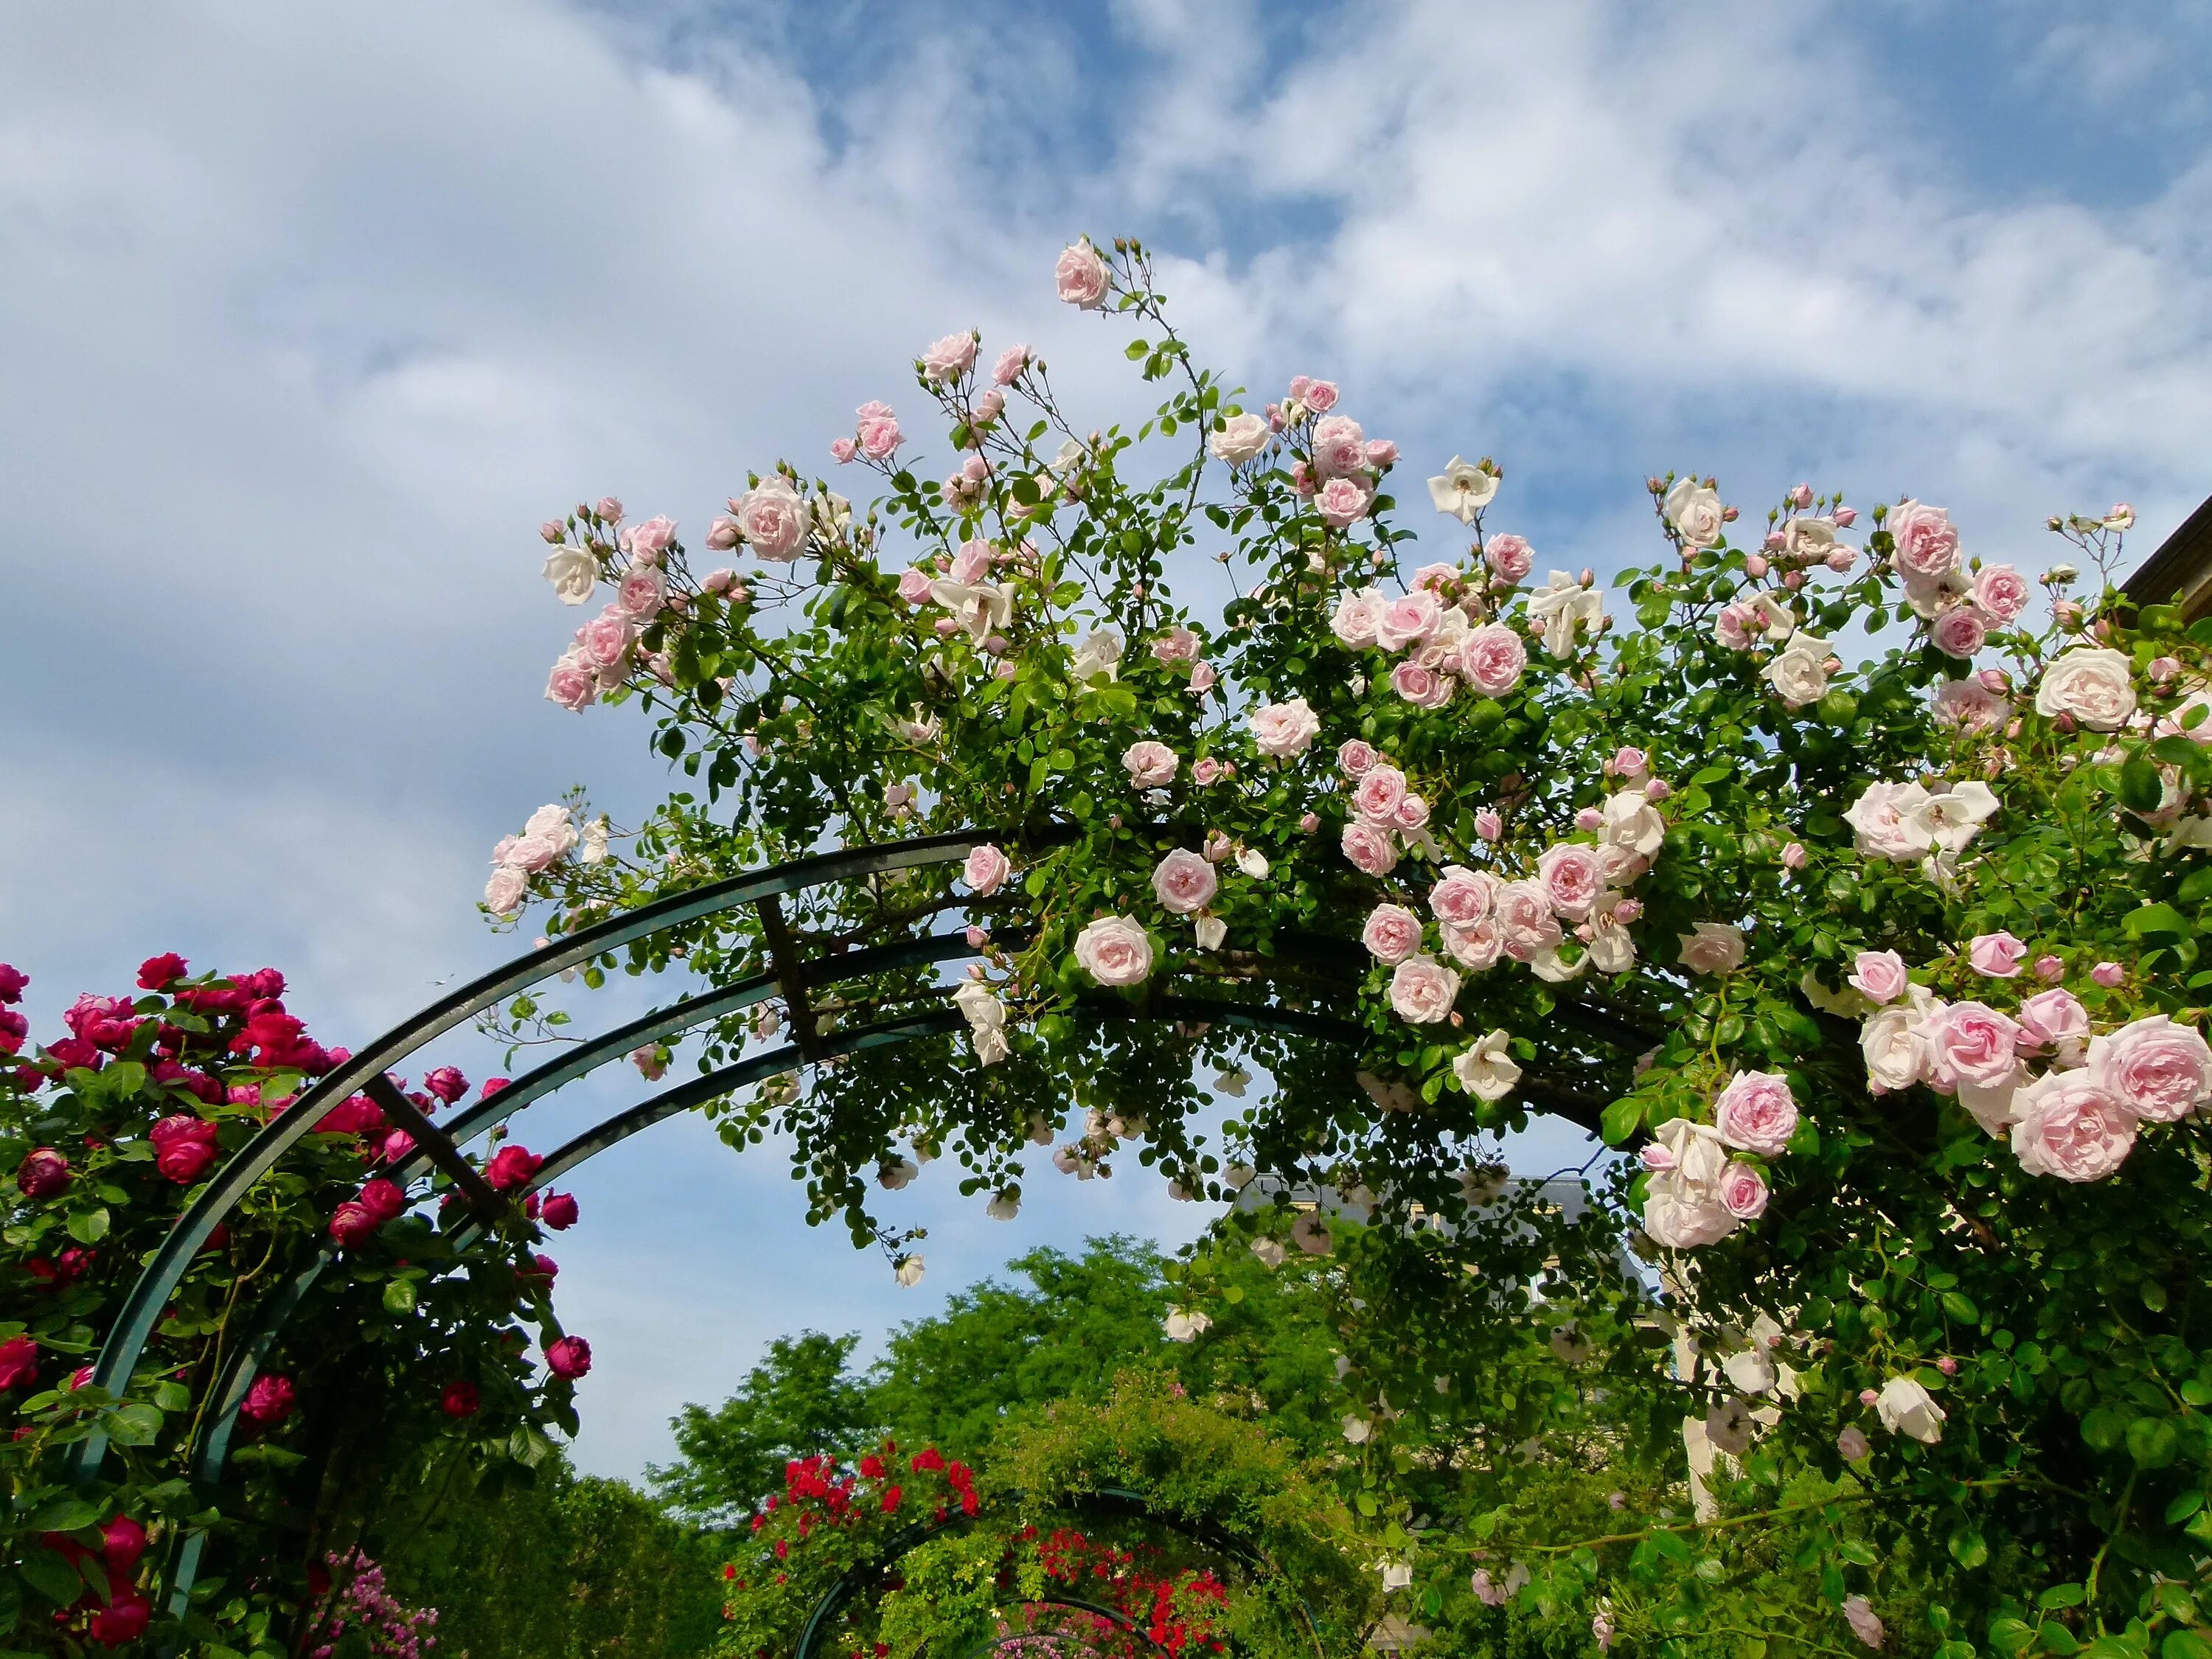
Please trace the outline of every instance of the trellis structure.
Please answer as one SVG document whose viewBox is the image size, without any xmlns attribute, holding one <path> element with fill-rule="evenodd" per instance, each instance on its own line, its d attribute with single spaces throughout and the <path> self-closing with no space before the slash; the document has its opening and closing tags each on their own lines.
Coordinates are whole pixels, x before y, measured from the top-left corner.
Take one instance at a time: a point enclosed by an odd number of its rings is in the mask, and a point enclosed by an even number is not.
<svg viewBox="0 0 2212 1659">
<path fill-rule="evenodd" d="M 958 860 L 991 836 L 963 831 L 817 854 L 678 893 L 560 938 L 446 994 L 334 1068 L 265 1127 L 203 1188 L 142 1272 L 100 1352 L 92 1382 L 120 1395 L 166 1307 L 197 1254 L 254 1185 L 343 1100 L 366 1093 L 416 1139 L 415 1150 L 387 1173 L 404 1188 L 434 1168 L 448 1176 L 473 1212 L 462 1224 L 471 1237 L 507 1212 L 510 1200 L 492 1190 L 459 1150 L 552 1091 L 650 1044 L 777 998 L 787 1008 L 792 1041 L 663 1090 L 611 1115 L 549 1154 L 520 1198 L 546 1186 L 650 1125 L 781 1074 L 866 1050 L 963 1030 L 965 1020 L 951 1006 L 931 1007 L 847 1030 L 825 1030 L 816 1011 L 816 993 L 887 972 L 950 964 L 980 956 L 964 932 L 930 933 L 811 957 L 783 915 L 781 899 L 811 889 Z M 570 1048 L 439 1126 L 420 1113 L 388 1078 L 437 1037 L 566 969 L 691 922 L 750 908 L 758 915 L 769 968 L 647 1013 Z M 328 1243 L 266 1298 L 228 1365 L 190 1461 L 193 1480 L 209 1486 L 221 1480 L 245 1398 L 283 1326 L 337 1253 Z M 1095 1016 L 1226 1024 L 1358 1047 L 1368 1034 L 1353 1023 L 1278 1001 L 1244 1002 L 1155 991 L 1142 1003 L 1102 996 L 1085 1005 Z M 1304 983 L 1352 994 L 1355 981 L 1340 969 L 1358 961 L 1340 942 L 1314 939 L 1278 959 Z M 1595 1129 L 1599 1103 L 1535 1077 L 1523 1089 L 1537 1104 Z M 173 1603 L 181 1610 L 196 1579 L 207 1535 L 195 1533 L 184 1541 L 169 1577 Z M 97 1430 L 75 1449 L 73 1475 L 84 1481 L 98 1474 L 108 1444 Z M 1624 1033 L 1601 1014 L 1562 1007 L 1561 1015 L 1619 1042 Z M 1264 963 L 1248 978 L 1273 977 Z"/>
</svg>

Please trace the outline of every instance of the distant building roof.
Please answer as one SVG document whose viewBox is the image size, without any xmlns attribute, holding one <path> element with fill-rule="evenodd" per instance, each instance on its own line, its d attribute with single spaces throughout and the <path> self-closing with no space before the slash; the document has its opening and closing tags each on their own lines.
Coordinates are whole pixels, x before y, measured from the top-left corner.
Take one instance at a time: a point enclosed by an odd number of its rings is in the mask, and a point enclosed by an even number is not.
<svg viewBox="0 0 2212 1659">
<path fill-rule="evenodd" d="M 2193 622 L 2212 613 L 2212 498 L 2208 498 L 2123 584 L 2124 591 L 2140 605 L 2170 603 L 2179 593 L 2185 620 Z"/>
</svg>

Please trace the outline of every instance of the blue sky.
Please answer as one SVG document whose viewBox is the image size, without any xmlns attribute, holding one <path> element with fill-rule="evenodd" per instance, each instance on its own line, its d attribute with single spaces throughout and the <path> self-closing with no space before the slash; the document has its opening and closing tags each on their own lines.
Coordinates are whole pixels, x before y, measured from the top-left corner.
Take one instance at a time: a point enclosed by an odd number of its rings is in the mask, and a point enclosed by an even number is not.
<svg viewBox="0 0 2212 1659">
<path fill-rule="evenodd" d="M 1462 451 L 1506 463 L 1500 520 L 1559 564 L 1613 570 L 1647 552 L 1643 475 L 1695 466 L 1750 504 L 1796 483 L 1948 504 L 1976 552 L 2036 562 L 2049 513 L 2133 501 L 2146 554 L 2212 482 L 2212 13 L 2183 4 L 1261 5 L 1204 0 L 1070 4 L 562 4 L 544 0 L 287 9 L 203 0 L 150 10 L 100 3 L 0 12 L 0 956 L 31 971 L 41 1017 L 166 947 L 223 966 L 282 965 L 325 1040 L 360 1041 L 501 952 L 471 910 L 490 842 L 574 781 L 632 818 L 662 782 L 629 718 L 568 716 L 538 696 L 570 621 L 536 579 L 538 520 L 603 491 L 697 527 L 744 474 L 787 454 L 811 468 L 863 398 L 899 395 L 918 348 L 955 327 L 1039 344 L 1074 398 L 1109 417 L 1134 405 L 1113 336 L 1050 303 L 1052 257 L 1076 233 L 1143 234 L 1198 348 L 1256 387 L 1321 373 L 1419 470 Z M 837 1233 L 808 1233 L 780 1158 L 741 1161 L 681 1123 L 606 1156 L 579 1180 L 587 1224 L 561 1241 L 563 1313 L 596 1343 L 581 1461 L 623 1473 L 665 1451 L 665 1419 L 686 1398 L 715 1398 L 772 1334 L 805 1324 L 878 1332 L 1022 1249 L 1118 1227 L 1180 1240 L 1203 1219 L 1140 1180 L 1043 1188 L 1018 1222 L 991 1224 L 925 1177 L 899 1218 L 932 1226 L 927 1284 L 902 1293 Z M 612 1092 L 546 1107 L 523 1139 L 550 1146 Z M 1571 1141 L 1554 1133 L 1525 1155 L 1547 1165 Z"/>
</svg>

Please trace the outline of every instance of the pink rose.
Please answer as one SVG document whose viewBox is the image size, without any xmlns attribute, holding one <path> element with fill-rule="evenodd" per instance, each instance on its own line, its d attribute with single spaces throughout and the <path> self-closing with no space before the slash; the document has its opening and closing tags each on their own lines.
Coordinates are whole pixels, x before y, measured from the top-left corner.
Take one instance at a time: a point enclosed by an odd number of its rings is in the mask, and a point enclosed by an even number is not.
<svg viewBox="0 0 2212 1659">
<path fill-rule="evenodd" d="M 993 550 L 989 544 L 980 539 L 970 539 L 962 544 L 953 556 L 949 573 L 951 580 L 963 586 L 971 586 L 983 580 L 989 573 L 993 561 Z"/>
<path fill-rule="evenodd" d="M 485 889 L 484 905 L 495 915 L 509 915 L 520 908 L 527 893 L 528 872 L 516 866 L 502 866 L 495 871 Z"/>
<path fill-rule="evenodd" d="M 216 1125 L 191 1114 L 177 1114 L 158 1120 L 149 1130 L 149 1139 L 156 1152 L 156 1168 L 161 1175 L 176 1184 L 188 1186 L 198 1181 L 219 1158 Z"/>
<path fill-rule="evenodd" d="M 2109 961 L 2103 961 L 2095 964 L 2091 970 L 2091 977 L 2094 982 L 2105 988 L 2115 988 L 2124 981 L 2124 970 L 2121 964 Z"/>
<path fill-rule="evenodd" d="M 677 526 L 674 521 L 665 515 L 655 516 L 622 532 L 621 542 L 624 550 L 635 563 L 656 564 L 674 544 Z"/>
<path fill-rule="evenodd" d="M 1328 480 L 1317 489 L 1314 497 L 1316 507 L 1325 523 L 1334 528 L 1344 529 L 1366 514 L 1372 497 L 1371 489 L 1364 481 L 1340 476 Z"/>
<path fill-rule="evenodd" d="M 771 561 L 788 562 L 796 558 L 803 545 L 808 515 L 803 500 L 783 477 L 774 474 L 733 501 L 733 510 L 747 542 L 757 556 Z"/>
<path fill-rule="evenodd" d="M 1495 843 L 1501 838 L 1503 831 L 1503 819 L 1495 809 L 1485 807 L 1478 810 L 1475 815 L 1475 826 L 1478 836 L 1486 842 Z"/>
<path fill-rule="evenodd" d="M 1741 1160 L 1732 1160 L 1724 1167 L 1717 1188 L 1717 1197 L 1729 1213 L 1739 1220 L 1753 1220 L 1762 1214 L 1769 1200 L 1768 1186 L 1757 1167 Z"/>
<path fill-rule="evenodd" d="M 2100 1090 L 2138 1118 L 2158 1122 L 2178 1121 L 2212 1093 L 2212 1049 L 2194 1029 L 2176 1024 L 2162 1014 L 2141 1018 L 2112 1034 L 2093 1037 L 2087 1048 L 2087 1075 Z"/>
<path fill-rule="evenodd" d="M 1855 959 L 1854 970 L 1846 981 L 1877 1005 L 1891 1003 L 1905 992 L 1910 983 L 1907 968 L 1896 951 L 1861 951 Z"/>
<path fill-rule="evenodd" d="M 1485 558 L 1498 577 L 1509 583 L 1516 584 L 1526 579 L 1532 572 L 1535 559 L 1533 549 L 1524 538 L 1507 532 L 1488 538 L 1484 546 Z"/>
<path fill-rule="evenodd" d="M 1323 478 L 1363 473 L 1366 464 L 1366 446 L 1364 433 L 1358 422 L 1346 416 L 1331 416 L 1317 422 L 1311 441 L 1313 465 Z"/>
<path fill-rule="evenodd" d="M 2087 1071 L 2051 1071 L 2029 1083 L 2014 1094 L 2013 1106 L 2017 1115 L 2010 1129 L 2012 1147 L 2024 1171 L 2076 1182 L 2097 1181 L 2116 1170 L 2131 1151 L 2136 1131 L 2135 1115 L 2100 1088 Z"/>
<path fill-rule="evenodd" d="M 1354 811 L 1361 819 L 1382 826 L 1394 823 L 1397 807 L 1407 793 L 1407 781 L 1402 772 L 1385 762 L 1370 765 L 1362 776 L 1352 796 Z"/>
<path fill-rule="evenodd" d="M 970 849 L 963 868 L 963 879 L 971 890 L 979 896 L 988 896 L 997 891 L 1011 872 L 1011 860 L 1001 849 L 992 844 L 983 844 Z"/>
<path fill-rule="evenodd" d="M 1378 623 L 1389 601 L 1376 588 L 1348 590 L 1340 596 L 1331 619 L 1331 629 L 1338 640 L 1348 647 L 1358 649 L 1377 644 Z"/>
<path fill-rule="evenodd" d="M 1399 663 L 1394 669 L 1390 678 L 1395 692 L 1412 706 L 1425 710 L 1442 707 L 1449 702 L 1458 683 L 1449 676 L 1440 676 L 1410 658 Z"/>
<path fill-rule="evenodd" d="M 1443 607 L 1435 592 L 1426 588 L 1416 588 L 1412 592 L 1385 603 L 1375 617 L 1375 640 L 1383 649 L 1396 651 L 1425 642 L 1435 633 L 1442 620 Z"/>
<path fill-rule="evenodd" d="M 945 336 L 927 349 L 921 360 L 925 375 L 931 381 L 941 384 L 956 380 L 973 367 L 976 356 L 977 341 L 971 332 Z"/>
<path fill-rule="evenodd" d="M 2039 1049 L 2053 1049 L 2081 1042 L 2090 1036 L 2089 1017 L 2086 1009 L 2072 994 L 2062 988 L 2051 988 L 2033 995 L 2023 1002 L 2017 1018 L 2028 1044 Z"/>
<path fill-rule="evenodd" d="M 899 580 L 897 591 L 901 599 L 909 605 L 919 605 L 930 597 L 933 582 L 933 574 L 922 567 L 912 567 L 903 572 Z"/>
<path fill-rule="evenodd" d="M 1970 605 L 1959 605 L 1938 616 L 1930 629 L 1931 641 L 1938 650 L 1955 659 L 1969 659 L 1982 648 L 1986 638 L 1986 627 L 1979 613 Z"/>
<path fill-rule="evenodd" d="M 1377 960 L 1388 965 L 1400 964 L 1419 951 L 1423 943 L 1421 921 L 1412 911 L 1395 903 L 1383 903 L 1373 909 L 1363 927 L 1362 943 Z"/>
<path fill-rule="evenodd" d="M 1082 930 L 1074 942 L 1075 960 L 1097 983 L 1109 988 L 1138 984 L 1148 978 L 1154 961 L 1151 940 L 1142 926 L 1129 917 L 1116 915 L 1096 919 Z"/>
<path fill-rule="evenodd" d="M 1621 746 L 1606 764 L 1606 769 L 1613 775 L 1631 782 L 1642 777 L 1649 771 L 1649 758 L 1644 750 L 1631 746 Z"/>
<path fill-rule="evenodd" d="M 1888 514 L 1886 526 L 1895 542 L 1893 562 L 1903 574 L 1924 579 L 1939 578 L 1955 569 L 1959 562 L 1958 534 L 1944 508 L 1931 507 L 1909 498 L 1902 501 Z"/>
<path fill-rule="evenodd" d="M 2027 580 L 2011 564 L 1996 564 L 1984 567 L 1975 576 L 1972 590 L 1972 601 L 1980 610 L 2000 623 L 2012 622 L 2026 608 L 2031 592 Z"/>
<path fill-rule="evenodd" d="M 1390 831 L 1363 821 L 1348 823 L 1341 835 L 1341 848 L 1349 860 L 1364 873 L 1378 877 L 1388 874 L 1397 863 L 1396 842 Z"/>
<path fill-rule="evenodd" d="M 1443 923 L 1439 926 L 1447 951 L 1461 965 L 1475 971 L 1483 971 L 1494 965 L 1504 949 L 1504 933 L 1495 917 L 1487 917 L 1467 925 Z"/>
<path fill-rule="evenodd" d="M 2027 945 L 2006 930 L 1977 936 L 1970 942 L 1969 963 L 1976 972 L 1988 977 L 2008 978 L 2018 975 L 2027 952 Z"/>
<path fill-rule="evenodd" d="M 1298 755 L 1309 746 L 1320 730 L 1320 721 L 1302 696 L 1283 703 L 1267 705 L 1255 711 L 1248 720 L 1261 753 L 1273 757 L 1286 757 Z"/>
<path fill-rule="evenodd" d="M 1491 913 L 1497 879 L 1459 866 L 1446 866 L 1439 880 L 1431 888 L 1427 901 L 1431 912 L 1442 922 L 1463 927 L 1481 921 Z"/>
<path fill-rule="evenodd" d="M 1933 715 L 1936 724 L 1970 732 L 1985 735 L 2002 729 L 2010 713 L 2010 703 L 2004 697 L 1996 695 L 1976 677 L 1943 682 L 1935 693 Z"/>
<path fill-rule="evenodd" d="M 251 1421 L 270 1425 L 286 1419 L 295 1409 L 296 1387 L 288 1376 L 276 1374 L 257 1376 L 240 1409 Z"/>
<path fill-rule="evenodd" d="M 1200 660 L 1194 664 L 1189 676 L 1188 690 L 1192 695 L 1202 695 L 1212 689 L 1217 683 L 1216 671 L 1206 662 Z"/>
<path fill-rule="evenodd" d="M 1459 974 L 1425 955 L 1413 955 L 1396 963 L 1389 990 L 1393 1010 L 1402 1018 L 1413 1024 L 1433 1024 L 1444 1020 L 1450 1014 L 1462 983 Z"/>
<path fill-rule="evenodd" d="M 2021 1028 L 2008 1017 L 1971 999 L 1952 1004 L 1929 1022 L 1926 1036 L 1930 1047 L 1930 1080 L 1941 1088 L 1960 1081 L 1986 1088 L 1996 1087 L 2012 1080 L 2017 1071 L 2015 1052 L 2022 1035 Z"/>
<path fill-rule="evenodd" d="M 1309 380 L 1303 391 L 1294 391 L 1293 395 L 1298 398 L 1310 411 L 1317 415 L 1325 414 L 1335 406 L 1340 396 L 1339 389 L 1334 383 L 1324 380 Z"/>
<path fill-rule="evenodd" d="M 599 499 L 592 510 L 595 516 L 610 524 L 618 523 L 624 515 L 624 507 L 619 499 L 609 496 Z"/>
<path fill-rule="evenodd" d="M 1192 769 L 1194 781 L 1200 787 L 1209 787 L 1219 778 L 1231 775 L 1231 769 L 1212 757 L 1203 757 L 1194 763 Z"/>
<path fill-rule="evenodd" d="M 860 453 L 875 460 L 886 460 L 903 442 L 903 434 L 895 416 L 880 404 L 871 405 L 884 410 L 879 416 L 863 416 L 857 430 L 858 446 Z"/>
<path fill-rule="evenodd" d="M 1724 1144 L 1768 1158 L 1782 1155 L 1798 1123 L 1799 1111 L 1786 1079 L 1778 1074 L 1759 1072 L 1737 1072 L 1714 1101 L 1714 1126 Z"/>
<path fill-rule="evenodd" d="M 580 712 L 595 700 L 598 686 L 596 672 L 573 651 L 556 662 L 549 675 L 545 697 L 570 710 Z"/>
<path fill-rule="evenodd" d="M 1109 273 L 1104 259 L 1087 237 L 1064 249 L 1056 264 L 1054 274 L 1058 297 L 1063 301 L 1087 310 L 1100 308 L 1109 288 Z"/>
<path fill-rule="evenodd" d="M 519 1145 L 510 1144 L 502 1146 L 495 1153 L 484 1170 L 486 1182 L 495 1191 L 510 1191 L 526 1186 L 544 1160 Z"/>
<path fill-rule="evenodd" d="M 1025 370 L 1030 360 L 1030 348 L 1025 345 L 1017 345 L 1007 348 L 997 359 L 993 374 L 994 381 L 1000 386 L 1011 386 Z"/>
<path fill-rule="evenodd" d="M 1394 812 L 1392 821 L 1393 826 L 1403 832 L 1417 831 L 1425 827 L 1430 817 L 1430 809 L 1425 800 L 1419 794 L 1408 793 L 1401 799 Z"/>
<path fill-rule="evenodd" d="M 1164 786 L 1172 780 L 1180 766 L 1179 757 L 1164 744 L 1148 738 L 1132 744 L 1124 753 L 1121 762 L 1130 775 L 1133 787 L 1140 789 Z"/>
<path fill-rule="evenodd" d="M 1373 747 L 1362 739 L 1352 738 L 1341 744 L 1338 751 L 1338 761 L 1340 769 L 1347 776 L 1357 779 L 1364 776 L 1376 763 L 1377 756 Z"/>
<path fill-rule="evenodd" d="M 1377 471 L 1384 471 L 1395 465 L 1400 457 L 1400 447 L 1395 441 L 1377 440 L 1367 443 L 1365 460 L 1368 467 Z"/>
<path fill-rule="evenodd" d="M 1170 852 L 1155 869 L 1152 884 L 1160 902 L 1170 913 L 1188 915 L 1200 910 L 1215 897 L 1219 885 L 1214 866 L 1202 856 L 1182 848 Z"/>
<path fill-rule="evenodd" d="M 651 621 L 663 609 L 666 599 L 665 580 L 658 567 L 634 565 L 624 576 L 617 590 L 617 603 L 623 611 L 641 624 Z"/>
<path fill-rule="evenodd" d="M 1519 961 L 1527 961 L 1541 951 L 1555 948 L 1562 942 L 1563 933 L 1553 914 L 1549 893 L 1540 881 L 1525 879 L 1501 884 L 1493 893 L 1493 909 L 1504 937 L 1504 949 Z"/>
<path fill-rule="evenodd" d="M 1517 632 L 1500 623 L 1490 623 L 1468 632 L 1459 643 L 1458 659 L 1462 672 L 1474 687 L 1486 696 L 1498 697 L 1515 688 L 1528 664 L 1526 648 Z"/>
<path fill-rule="evenodd" d="M 833 459 L 841 465 L 847 464 L 853 460 L 858 451 L 858 445 L 855 438 L 851 436 L 841 436 L 832 441 L 830 447 Z"/>
<path fill-rule="evenodd" d="M 1200 642 L 1197 635 L 1188 628 L 1177 627 L 1155 638 L 1151 644 L 1151 651 L 1155 659 L 1164 663 L 1195 661 L 1199 653 Z"/>
<path fill-rule="evenodd" d="M 635 641 L 637 629 L 631 617 L 617 606 L 609 606 L 600 616 L 586 623 L 575 635 L 576 651 L 586 665 L 603 674 L 619 670 L 624 664 Z"/>
<path fill-rule="evenodd" d="M 1559 843 L 1547 848 L 1538 859 L 1537 875 L 1555 914 L 1572 921 L 1582 921 L 1589 915 L 1606 887 L 1597 848 L 1579 843 Z"/>
</svg>

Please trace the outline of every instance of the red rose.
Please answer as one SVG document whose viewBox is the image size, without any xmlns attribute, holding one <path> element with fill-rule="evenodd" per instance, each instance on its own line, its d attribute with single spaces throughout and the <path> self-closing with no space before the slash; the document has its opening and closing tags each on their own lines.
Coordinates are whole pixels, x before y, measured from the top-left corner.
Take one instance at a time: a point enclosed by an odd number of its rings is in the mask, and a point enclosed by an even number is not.
<svg viewBox="0 0 2212 1659">
<path fill-rule="evenodd" d="M 393 1182 L 380 1177 L 364 1183 L 358 1200 L 376 1218 L 380 1224 L 397 1218 L 407 1207 L 404 1192 Z"/>
<path fill-rule="evenodd" d="M 108 1522 L 103 1532 L 103 1557 L 107 1565 L 115 1571 L 126 1573 L 134 1567 L 144 1552 L 147 1541 L 147 1533 L 144 1526 L 133 1518 L 118 1515 Z"/>
<path fill-rule="evenodd" d="M 191 1114 L 176 1114 L 156 1121 L 148 1134 L 156 1152 L 156 1165 L 162 1176 L 180 1185 L 190 1185 L 200 1179 L 215 1163 L 219 1156 L 216 1126 Z"/>
<path fill-rule="evenodd" d="M 886 1514 L 895 1513 L 898 1508 L 902 1497 L 902 1488 L 895 1485 L 884 1489 L 881 1501 L 883 1512 Z"/>
<path fill-rule="evenodd" d="M 360 1200 L 347 1200 L 337 1206 L 328 1224 L 329 1236 L 343 1249 L 351 1249 L 363 1244 L 374 1236 L 381 1224 L 376 1214 Z"/>
<path fill-rule="evenodd" d="M 557 1193 L 546 1195 L 542 1207 L 541 1218 L 548 1227 L 556 1231 L 564 1231 L 575 1224 L 580 1214 L 578 1201 L 571 1194 Z"/>
<path fill-rule="evenodd" d="M 480 1391 L 473 1382 L 458 1378 L 446 1385 L 441 1399 L 441 1410 L 448 1416 L 456 1419 L 465 1419 L 477 1413 L 481 1405 Z"/>
<path fill-rule="evenodd" d="M 26 1336 L 18 1336 L 0 1343 L 0 1392 L 34 1380 L 38 1370 L 39 1349 L 35 1340 Z"/>
<path fill-rule="evenodd" d="M 114 1598 L 94 1613 L 89 1630 L 94 1640 L 106 1647 L 122 1647 L 142 1638 L 150 1622 L 151 1605 L 136 1588 L 126 1583 L 115 1591 Z"/>
<path fill-rule="evenodd" d="M 458 1068 L 449 1066 L 429 1072 L 423 1079 L 423 1086 L 426 1091 L 447 1104 L 455 1103 L 467 1091 L 466 1079 Z"/>
<path fill-rule="evenodd" d="M 548 1345 L 544 1351 L 549 1369 L 556 1376 L 571 1380 L 580 1378 L 588 1373 L 592 1361 L 590 1347 L 586 1339 L 570 1334 Z"/>
<path fill-rule="evenodd" d="M 282 1375 L 263 1375 L 254 1381 L 241 1407 L 242 1413 L 252 1421 L 267 1425 L 279 1423 L 289 1416 L 295 1407 L 296 1390 L 291 1379 Z"/>
<path fill-rule="evenodd" d="M 16 1172 L 16 1182 L 24 1198 L 34 1200 L 47 1198 L 63 1190 L 70 1181 L 71 1169 L 67 1158 L 52 1147 L 40 1147 L 27 1156 Z"/>
<path fill-rule="evenodd" d="M 137 982 L 141 988 L 151 991 L 161 991 L 185 975 L 186 960 L 173 951 L 148 958 L 140 967 Z"/>
<path fill-rule="evenodd" d="M 486 1182 L 495 1190 L 506 1192 L 526 1185 L 543 1163 L 544 1159 L 516 1144 L 501 1147 L 494 1156 L 485 1171 Z"/>
</svg>

